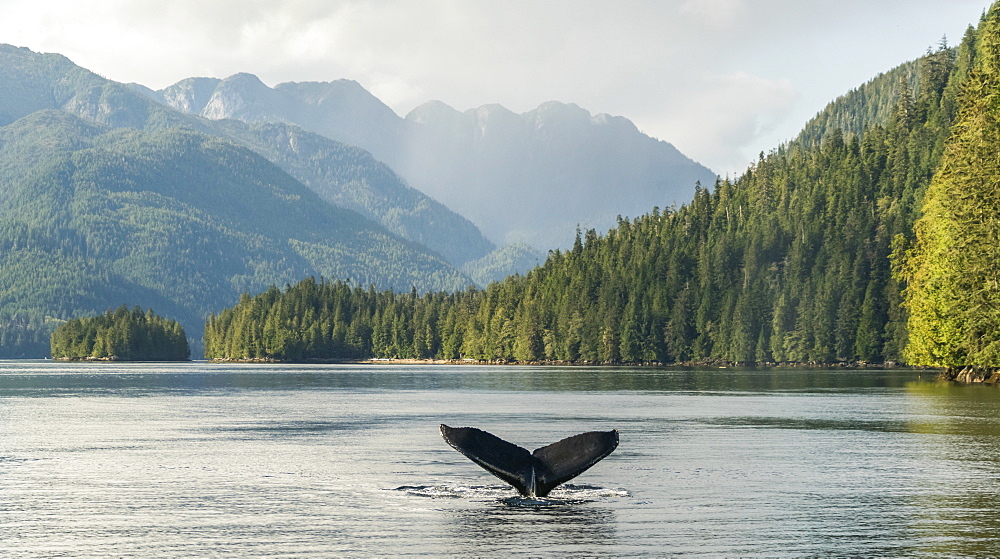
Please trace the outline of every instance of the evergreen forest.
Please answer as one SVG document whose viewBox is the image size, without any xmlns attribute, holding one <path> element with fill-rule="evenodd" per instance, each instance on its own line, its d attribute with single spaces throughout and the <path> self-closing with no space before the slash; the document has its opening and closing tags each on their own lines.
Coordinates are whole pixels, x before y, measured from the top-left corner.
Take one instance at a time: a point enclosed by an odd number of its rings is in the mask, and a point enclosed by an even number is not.
<svg viewBox="0 0 1000 559">
<path fill-rule="evenodd" d="M 51 335 L 51 354 L 54 359 L 80 360 L 93 359 L 144 361 L 174 361 L 187 360 L 190 356 L 190 351 L 184 330 L 178 322 L 157 316 L 151 309 L 144 312 L 138 306 L 130 310 L 123 306 L 113 311 L 109 310 L 102 315 L 69 320 L 59 326 Z"/>
<path fill-rule="evenodd" d="M 269 161 L 235 143 L 178 127 L 156 132 L 108 128 L 60 111 L 41 110 L 0 129 L 0 341 L 0 358 L 46 356 L 50 334 L 61 321 L 115 307 L 126 301 L 140 302 L 190 326 L 198 341 L 206 315 L 235 301 L 241 292 L 298 280 L 313 273 L 341 277 L 387 289 L 463 289 L 471 280 L 421 245 L 399 238 L 355 212 L 331 205 Z"/>
<path fill-rule="evenodd" d="M 985 67 L 979 58 L 997 55 L 990 29 L 996 27 L 996 7 L 976 30 L 971 27 L 957 48 L 943 42 L 918 60 L 879 77 L 838 100 L 806 127 L 801 137 L 764 155 L 739 178 L 697 188 L 692 202 L 677 208 L 658 209 L 634 219 L 620 218 L 617 226 L 603 235 L 593 230 L 579 232 L 571 250 L 550 252 L 545 263 L 523 276 L 515 275 L 481 290 L 401 294 L 312 279 L 254 296 L 244 295 L 235 306 L 209 318 L 204 335 L 207 358 L 296 360 L 368 357 L 622 363 L 726 362 L 739 363 L 901 362 L 908 358 L 908 307 L 903 305 L 907 274 L 893 273 L 893 265 L 918 243 L 913 228 L 962 106 L 999 90 L 970 85 L 971 69 Z"/>
<path fill-rule="evenodd" d="M 896 256 L 897 275 L 907 283 L 904 304 L 909 313 L 909 341 L 905 354 L 907 362 L 948 368 L 948 375 L 966 374 L 981 380 L 1000 366 L 1000 105 L 997 101 L 1000 96 L 1000 5 L 994 5 L 983 21 L 975 47 L 974 62 L 964 85 L 952 131 L 939 166 L 923 200 L 922 214 L 915 227 L 916 239 L 911 249 Z"/>
<path fill-rule="evenodd" d="M 313 275 L 336 277 L 383 289 L 457 290 L 473 282 L 458 266 L 472 264 L 495 248 L 471 222 L 405 184 L 402 178 L 367 152 L 286 124 L 214 121 L 182 113 L 144 96 L 141 86 L 115 83 L 78 66 L 63 56 L 0 44 L 0 358 L 40 358 L 49 355 L 49 335 L 66 319 L 97 314 L 126 302 L 152 308 L 185 324 L 198 355 L 205 316 L 235 302 L 243 291 L 255 292 Z"/>
</svg>

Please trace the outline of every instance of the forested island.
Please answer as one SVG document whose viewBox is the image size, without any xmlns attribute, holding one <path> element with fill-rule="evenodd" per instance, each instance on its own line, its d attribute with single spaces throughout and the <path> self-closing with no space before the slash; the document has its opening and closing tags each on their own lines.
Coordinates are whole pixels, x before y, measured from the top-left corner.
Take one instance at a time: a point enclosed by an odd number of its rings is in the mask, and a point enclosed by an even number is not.
<svg viewBox="0 0 1000 559">
<path fill-rule="evenodd" d="M 190 351 L 185 332 L 178 322 L 158 316 L 150 309 L 144 312 L 138 306 L 130 310 L 123 306 L 113 311 L 109 310 L 102 315 L 69 320 L 57 328 L 51 336 L 51 353 L 53 359 L 70 360 L 180 361 L 189 359 Z"/>
</svg>

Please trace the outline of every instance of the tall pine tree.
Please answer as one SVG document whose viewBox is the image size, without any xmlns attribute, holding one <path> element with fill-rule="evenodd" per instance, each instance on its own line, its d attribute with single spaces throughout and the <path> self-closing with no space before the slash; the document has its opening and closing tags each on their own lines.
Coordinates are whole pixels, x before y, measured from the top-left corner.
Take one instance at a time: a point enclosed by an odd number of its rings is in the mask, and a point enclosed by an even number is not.
<svg viewBox="0 0 1000 559">
<path fill-rule="evenodd" d="M 921 217 L 916 224 L 916 243 L 903 264 L 901 273 L 908 283 L 905 293 L 905 304 L 909 311 L 909 342 L 905 357 L 909 363 L 954 368 L 967 366 L 985 368 L 1000 367 L 1000 276 L 1000 4 L 995 4 L 986 15 L 979 30 L 975 60 L 959 99 L 957 115 L 939 167 L 924 198 Z"/>
</svg>

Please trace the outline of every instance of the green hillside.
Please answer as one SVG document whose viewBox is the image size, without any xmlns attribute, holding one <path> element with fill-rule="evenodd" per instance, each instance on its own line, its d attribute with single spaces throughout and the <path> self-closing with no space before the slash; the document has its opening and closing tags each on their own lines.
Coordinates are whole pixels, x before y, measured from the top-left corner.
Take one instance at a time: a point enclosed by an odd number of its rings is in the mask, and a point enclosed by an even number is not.
<svg viewBox="0 0 1000 559">
<path fill-rule="evenodd" d="M 212 319 L 205 338 L 210 357 L 290 357 L 268 348 L 297 347 L 293 358 L 335 356 L 367 351 L 376 356 L 612 362 L 876 362 L 901 360 L 908 339 L 900 285 L 891 273 L 890 253 L 912 241 L 914 221 L 947 139 L 959 92 L 975 50 L 976 33 L 969 32 L 959 49 L 941 48 L 835 102 L 807 127 L 803 137 L 764 156 L 735 181 L 720 181 L 710 189 L 699 187 L 692 202 L 676 210 L 657 210 L 633 220 L 624 219 L 604 236 L 588 230 L 570 251 L 552 253 L 545 264 L 523 277 L 511 277 L 480 292 L 402 297 L 305 284 L 247 299 Z M 893 105 L 871 111 L 866 100 L 875 92 Z M 336 332 L 352 332 L 348 343 L 324 344 Z"/>
<path fill-rule="evenodd" d="M 428 247 L 456 266 L 484 256 L 495 248 L 471 222 L 453 212 L 437 201 L 410 187 L 390 168 L 362 149 L 346 145 L 288 124 L 280 123 L 248 124 L 235 120 L 199 121 L 199 126 L 207 133 L 221 136 L 248 147 L 277 165 L 311 189 L 327 202 L 353 210 L 383 226 L 394 234 Z"/>
<path fill-rule="evenodd" d="M 48 335 L 55 320 L 100 312 L 124 304 L 149 306 L 183 322 L 197 337 L 205 315 L 236 300 L 240 293 L 298 281 L 313 274 L 391 289 L 461 289 L 470 281 L 441 259 L 415 244 L 403 241 L 354 212 L 334 207 L 256 153 L 227 141 L 179 128 L 150 133 L 127 128 L 109 129 L 59 111 L 39 111 L 0 129 L 0 192 L 5 200 L 0 209 L 0 342 L 4 357 L 39 356 L 47 354 Z"/>
<path fill-rule="evenodd" d="M 956 119 L 940 165 L 923 201 L 922 216 L 916 224 L 916 243 L 899 261 L 901 277 L 908 281 L 905 303 L 910 312 L 909 321 L 910 342 L 906 352 L 907 361 L 917 364 L 947 367 L 952 375 L 964 374 L 966 380 L 981 380 L 993 374 L 1000 365 L 1000 206 L 1000 105 L 996 102 L 1000 91 L 1000 4 L 995 4 L 985 18 L 977 39 L 969 75 L 958 98 Z"/>
<path fill-rule="evenodd" d="M 74 64 L 62 55 L 36 53 L 27 49 L 0 44 L 0 127 L 40 110 L 57 109 L 112 128 L 126 127 L 154 132 L 179 127 L 186 127 L 206 134 L 225 138 L 250 148 L 277 165 L 329 202 L 358 212 L 401 237 L 422 244 L 443 256 L 456 266 L 489 253 L 494 247 L 470 221 L 409 186 L 389 168 L 365 151 L 286 124 L 247 125 L 237 121 L 213 121 L 184 114 L 154 100 L 155 94 L 139 86 L 122 84 L 108 80 Z"/>
</svg>

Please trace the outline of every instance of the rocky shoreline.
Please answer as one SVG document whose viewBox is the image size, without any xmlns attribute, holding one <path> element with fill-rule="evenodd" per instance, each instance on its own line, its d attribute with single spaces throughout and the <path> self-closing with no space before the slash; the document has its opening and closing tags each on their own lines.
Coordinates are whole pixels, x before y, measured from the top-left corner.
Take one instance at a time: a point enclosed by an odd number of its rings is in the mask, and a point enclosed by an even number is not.
<svg viewBox="0 0 1000 559">
<path fill-rule="evenodd" d="M 1000 369 L 994 368 L 970 367 L 950 367 L 943 371 L 938 377 L 942 380 L 963 383 L 996 384 L 1000 383 Z"/>
<path fill-rule="evenodd" d="M 548 360 L 536 361 L 462 359 L 432 359 L 386 358 L 354 359 L 343 358 L 290 360 L 273 358 L 248 358 L 244 359 L 214 358 L 207 361 L 215 363 L 332 364 L 386 364 L 409 365 L 496 365 L 519 366 L 576 366 L 583 367 L 606 366 L 637 367 L 688 367 L 709 368 L 754 367 L 787 368 L 833 368 L 856 369 L 883 369 L 910 368 L 905 365 L 893 362 L 883 363 L 853 362 L 823 363 L 816 362 L 750 363 L 741 363 L 721 361 L 698 361 L 671 363 L 653 362 L 617 362 Z"/>
<path fill-rule="evenodd" d="M 182 362 L 191 361 L 191 359 L 162 360 L 152 359 L 132 359 L 115 356 L 101 357 L 92 357 L 88 356 L 83 358 L 69 357 L 55 357 L 51 358 L 52 361 L 69 362 Z"/>
</svg>

